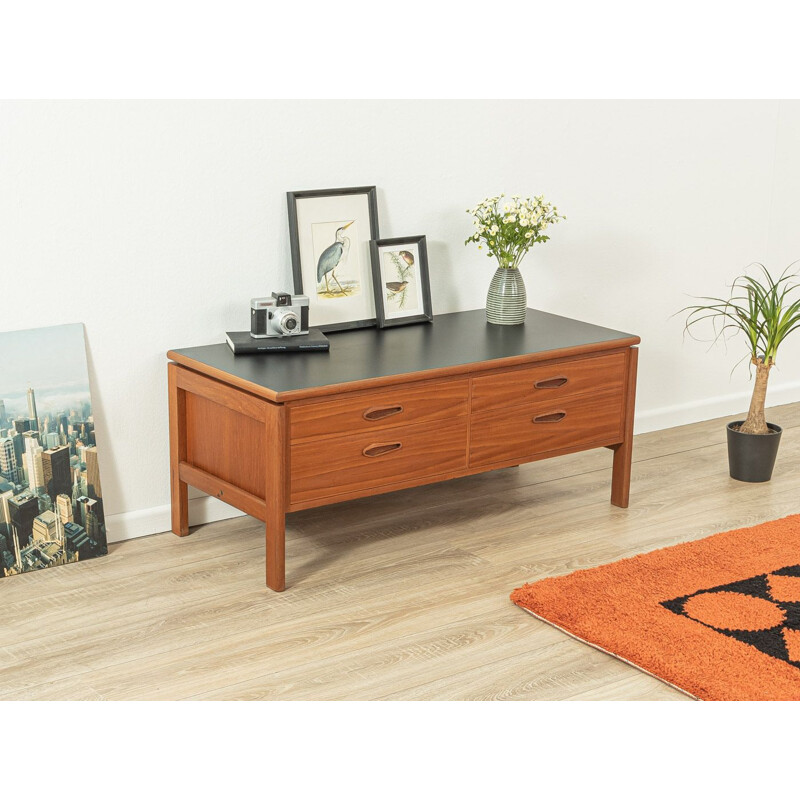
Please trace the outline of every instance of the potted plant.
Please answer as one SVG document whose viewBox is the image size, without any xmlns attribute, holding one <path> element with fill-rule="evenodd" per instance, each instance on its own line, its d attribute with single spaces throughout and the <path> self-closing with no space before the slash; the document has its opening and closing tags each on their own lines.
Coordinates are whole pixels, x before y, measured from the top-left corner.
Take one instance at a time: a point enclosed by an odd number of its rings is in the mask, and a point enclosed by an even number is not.
<svg viewBox="0 0 800 800">
<path fill-rule="evenodd" d="M 465 244 L 478 243 L 479 249 L 487 248 L 487 257 L 497 258 L 498 267 L 491 282 L 487 298 L 487 321 L 492 324 L 511 325 L 524 323 L 527 309 L 526 289 L 519 268 L 521 261 L 533 244 L 546 242 L 549 238 L 544 232 L 549 226 L 566 218 L 558 214 L 557 208 L 540 196 L 523 200 L 517 194 L 507 201 L 503 200 L 504 194 L 483 200 L 473 209 L 467 209 L 467 213 L 472 214 L 475 227 L 474 233 L 465 240 Z"/>
<path fill-rule="evenodd" d="M 756 277 L 745 274 L 736 278 L 732 285 L 729 298 L 701 297 L 702 304 L 688 306 L 681 311 L 688 313 L 684 329 L 691 335 L 698 324 L 710 319 L 714 334 L 712 341 L 732 335 L 743 334 L 747 342 L 751 373 L 755 367 L 755 380 L 747 419 L 728 424 L 727 433 L 730 476 L 738 480 L 749 482 L 770 481 L 783 429 L 765 420 L 765 404 L 769 375 L 776 362 L 779 347 L 793 331 L 800 327 L 800 300 L 794 293 L 800 286 L 797 274 L 789 272 L 790 266 L 775 280 L 763 265 L 757 264 L 762 274 Z"/>
</svg>

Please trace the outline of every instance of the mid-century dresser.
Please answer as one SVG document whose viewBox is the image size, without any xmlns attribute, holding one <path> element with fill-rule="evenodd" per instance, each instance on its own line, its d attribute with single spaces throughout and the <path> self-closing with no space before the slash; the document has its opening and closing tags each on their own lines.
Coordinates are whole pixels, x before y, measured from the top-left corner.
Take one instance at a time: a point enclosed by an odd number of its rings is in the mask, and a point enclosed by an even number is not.
<svg viewBox="0 0 800 800">
<path fill-rule="evenodd" d="M 483 310 L 437 316 L 434 323 L 386 329 L 366 329 L 330 334 L 331 351 L 236 356 L 223 344 L 169 351 L 172 530 L 180 536 L 188 535 L 188 484 L 266 522 L 266 584 L 276 592 L 285 589 L 285 514 L 295 511 L 444 480 L 593 448 L 612 448 L 611 503 L 628 506 L 637 361 L 637 336 L 530 309 L 524 326 L 487 325 Z"/>
</svg>

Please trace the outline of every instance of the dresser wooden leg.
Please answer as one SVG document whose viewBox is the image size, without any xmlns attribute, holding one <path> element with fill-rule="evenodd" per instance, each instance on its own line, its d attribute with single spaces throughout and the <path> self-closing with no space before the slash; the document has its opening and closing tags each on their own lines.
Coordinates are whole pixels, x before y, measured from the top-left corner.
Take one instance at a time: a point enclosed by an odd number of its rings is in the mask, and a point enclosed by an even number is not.
<svg viewBox="0 0 800 800">
<path fill-rule="evenodd" d="M 638 359 L 638 348 L 634 347 L 628 349 L 628 359 L 625 390 L 625 406 L 623 420 L 624 440 L 619 444 L 614 446 L 611 501 L 613 505 L 624 508 L 628 508 L 631 471 L 635 401 Z"/>
<path fill-rule="evenodd" d="M 266 585 L 274 591 L 280 592 L 285 589 L 285 516 L 281 514 L 266 522 Z"/>
<path fill-rule="evenodd" d="M 189 535 L 188 517 L 188 485 L 173 476 L 171 480 L 171 528 L 172 532 L 179 536 L 185 536 Z"/>
<path fill-rule="evenodd" d="M 611 498 L 612 505 L 624 508 L 628 508 L 631 470 L 632 448 L 632 439 L 614 447 Z"/>
<path fill-rule="evenodd" d="M 168 366 L 170 458 L 171 508 L 171 529 L 177 536 L 185 536 L 189 534 L 188 519 L 188 485 L 180 479 L 180 463 L 186 460 L 186 412 L 185 391 L 177 386 L 177 372 L 179 367 L 171 362 Z"/>
<path fill-rule="evenodd" d="M 265 518 L 266 532 L 266 585 L 274 591 L 283 591 L 285 587 L 285 519 L 288 494 L 288 467 L 289 451 L 287 431 L 287 419 L 285 405 L 267 403 L 265 410 L 265 424 L 267 463 L 265 495 L 266 514 Z"/>
</svg>

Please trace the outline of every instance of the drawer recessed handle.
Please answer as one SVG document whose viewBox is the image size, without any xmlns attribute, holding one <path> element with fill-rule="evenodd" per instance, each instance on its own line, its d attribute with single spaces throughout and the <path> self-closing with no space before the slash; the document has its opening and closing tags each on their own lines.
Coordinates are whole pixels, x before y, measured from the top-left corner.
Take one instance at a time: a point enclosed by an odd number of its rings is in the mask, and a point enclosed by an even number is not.
<svg viewBox="0 0 800 800">
<path fill-rule="evenodd" d="M 565 376 L 557 376 L 552 378 L 541 380 L 534 383 L 534 388 L 539 389 L 547 389 L 558 388 L 564 385 L 568 382 L 568 378 Z"/>
<path fill-rule="evenodd" d="M 399 442 L 393 442 L 395 443 L 375 444 L 370 445 L 362 451 L 364 456 L 369 457 L 377 457 L 392 452 L 400 450 L 403 444 Z"/>
<path fill-rule="evenodd" d="M 404 409 L 402 405 L 392 405 L 394 406 L 376 407 L 372 407 L 363 412 L 363 418 L 368 421 L 376 421 L 402 413 Z"/>
<path fill-rule="evenodd" d="M 536 416 L 532 420 L 533 423 L 556 423 L 562 421 L 568 414 L 564 411 L 556 411 Z"/>
</svg>

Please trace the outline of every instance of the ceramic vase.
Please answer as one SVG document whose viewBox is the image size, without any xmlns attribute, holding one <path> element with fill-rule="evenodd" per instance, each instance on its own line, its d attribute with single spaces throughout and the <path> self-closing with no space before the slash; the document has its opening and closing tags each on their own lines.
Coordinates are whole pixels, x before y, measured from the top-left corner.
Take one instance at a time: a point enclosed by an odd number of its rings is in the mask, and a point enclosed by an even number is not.
<svg viewBox="0 0 800 800">
<path fill-rule="evenodd" d="M 499 325 L 516 325 L 523 324 L 526 316 L 527 304 L 526 290 L 523 278 L 518 268 L 498 267 L 491 281 L 487 297 L 486 311 L 488 323 Z"/>
</svg>

